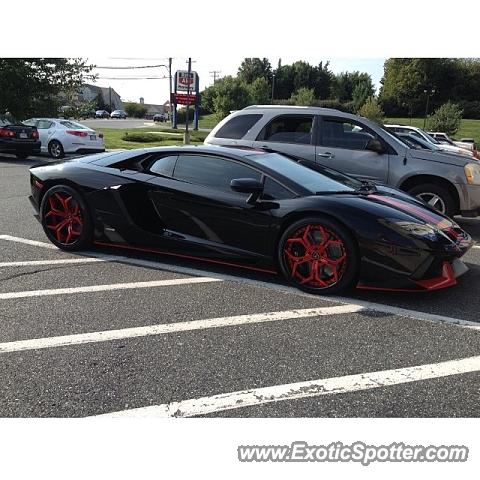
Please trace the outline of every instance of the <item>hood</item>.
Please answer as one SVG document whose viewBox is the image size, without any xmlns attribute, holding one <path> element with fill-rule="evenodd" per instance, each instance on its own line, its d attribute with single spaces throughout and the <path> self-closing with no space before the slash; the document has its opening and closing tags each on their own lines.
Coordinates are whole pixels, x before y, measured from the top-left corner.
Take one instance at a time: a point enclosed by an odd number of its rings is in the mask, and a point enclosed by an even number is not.
<svg viewBox="0 0 480 480">
<path fill-rule="evenodd" d="M 466 164 L 477 161 L 474 157 L 467 156 L 463 155 L 459 155 L 445 151 L 441 152 L 435 152 L 424 150 L 408 149 L 407 155 L 413 158 L 418 159 L 453 165 L 456 165 L 463 168 Z"/>
</svg>

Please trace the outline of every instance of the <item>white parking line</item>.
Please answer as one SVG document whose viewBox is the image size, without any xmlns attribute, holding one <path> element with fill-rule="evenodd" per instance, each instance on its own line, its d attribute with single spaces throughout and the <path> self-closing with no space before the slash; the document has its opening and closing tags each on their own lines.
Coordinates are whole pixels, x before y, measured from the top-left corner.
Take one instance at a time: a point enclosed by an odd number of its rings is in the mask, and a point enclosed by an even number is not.
<svg viewBox="0 0 480 480">
<path fill-rule="evenodd" d="M 17 237 L 9 235 L 0 235 L 0 240 L 5 240 L 14 242 L 19 243 L 27 244 L 28 245 L 41 247 L 50 249 L 59 250 L 56 246 L 50 243 L 43 242 Z"/>
<path fill-rule="evenodd" d="M 348 305 L 352 305 L 383 313 L 410 318 L 421 321 L 458 326 L 480 331 L 480 322 L 475 322 L 453 317 L 408 309 L 384 304 L 338 296 L 324 296 L 305 293 L 293 287 L 281 284 L 272 283 L 267 281 L 208 271 L 197 268 L 178 266 L 154 260 L 139 259 L 118 255 L 110 255 L 97 252 L 82 252 L 78 255 L 88 255 L 88 258 L 97 258 L 109 261 L 116 261 L 131 265 L 167 271 L 189 275 L 206 276 L 220 280 L 226 280 L 285 293 L 288 293 L 329 302 L 336 302 Z M 53 245 L 43 242 L 39 242 L 8 235 L 0 235 L 0 239 L 23 243 L 32 244 L 40 247 L 51 248 Z"/>
<path fill-rule="evenodd" d="M 78 259 L 72 259 L 50 260 L 21 261 L 13 262 L 0 262 L 0 267 L 8 267 L 31 266 L 46 266 L 50 265 L 71 264 L 78 264 L 89 263 L 104 262 L 108 260 L 100 258 L 80 258 Z"/>
<path fill-rule="evenodd" d="M 327 395 L 334 395 L 355 392 L 432 379 L 480 371 L 480 356 L 476 356 L 452 361 L 388 370 L 287 384 L 255 389 L 239 391 L 211 396 L 115 412 L 97 416 L 104 417 L 188 417 L 209 414 L 222 411 L 284 401 L 302 399 Z"/>
<path fill-rule="evenodd" d="M 0 300 L 56 295 L 60 295 L 97 292 L 130 289 L 149 288 L 165 286 L 215 282 L 222 281 L 214 278 L 204 277 L 192 277 L 190 278 L 174 279 L 166 280 L 112 284 L 102 285 L 98 285 L 41 290 L 22 291 L 14 292 L 0 293 Z"/>
<path fill-rule="evenodd" d="M 167 324 L 161 324 L 146 326 L 69 335 L 25 340 L 4 343 L 0 343 L 0 353 L 5 353 L 75 345 L 149 336 L 215 328 L 288 320 L 298 319 L 358 312 L 364 309 L 354 306 L 336 306 L 328 307 L 262 313 L 223 317 Z"/>
</svg>

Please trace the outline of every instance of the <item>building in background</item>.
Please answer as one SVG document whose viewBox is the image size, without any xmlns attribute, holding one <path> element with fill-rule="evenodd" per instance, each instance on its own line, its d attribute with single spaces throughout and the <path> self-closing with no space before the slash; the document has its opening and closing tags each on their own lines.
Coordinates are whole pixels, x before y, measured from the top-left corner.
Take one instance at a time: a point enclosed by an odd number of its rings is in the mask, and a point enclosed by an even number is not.
<svg viewBox="0 0 480 480">
<path fill-rule="evenodd" d="M 152 104 L 148 104 L 144 102 L 144 98 L 142 96 L 139 103 L 147 107 L 147 111 L 145 115 L 146 120 L 147 119 L 152 119 L 154 115 L 159 114 L 164 114 L 169 115 L 171 110 L 171 106 L 169 101 L 167 101 L 162 105 Z"/>
<path fill-rule="evenodd" d="M 111 111 L 119 109 L 123 110 L 123 103 L 120 96 L 113 88 L 105 87 L 100 87 L 95 85 L 85 84 L 79 93 L 79 100 L 85 102 L 92 102 L 96 100 L 99 94 L 101 96 L 105 105 L 108 106 Z"/>
</svg>

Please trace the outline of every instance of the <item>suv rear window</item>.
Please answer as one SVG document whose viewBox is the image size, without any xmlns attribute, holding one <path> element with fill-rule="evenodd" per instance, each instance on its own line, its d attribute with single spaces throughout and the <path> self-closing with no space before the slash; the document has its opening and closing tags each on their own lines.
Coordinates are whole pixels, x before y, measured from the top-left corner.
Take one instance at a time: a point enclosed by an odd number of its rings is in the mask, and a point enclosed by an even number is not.
<svg viewBox="0 0 480 480">
<path fill-rule="evenodd" d="M 259 120 L 264 115 L 260 114 L 246 114 L 244 115 L 239 115 L 234 117 L 230 120 L 218 130 L 215 135 L 216 138 L 239 139 L 243 138 L 246 134 Z"/>
</svg>

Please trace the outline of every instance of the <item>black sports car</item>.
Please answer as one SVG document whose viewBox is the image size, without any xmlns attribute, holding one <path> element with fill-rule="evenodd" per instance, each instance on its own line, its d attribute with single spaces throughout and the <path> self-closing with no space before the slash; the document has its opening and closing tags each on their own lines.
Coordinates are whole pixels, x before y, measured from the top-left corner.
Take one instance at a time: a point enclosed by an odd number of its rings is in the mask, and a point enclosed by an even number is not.
<svg viewBox="0 0 480 480">
<path fill-rule="evenodd" d="M 400 191 L 359 181 L 333 170 L 318 166 L 307 166 L 283 155 L 261 150 L 223 147 L 191 146 L 187 147 L 163 147 L 102 154 L 31 168 L 31 201 L 50 241 L 63 250 L 85 249 L 91 244 L 127 248 L 207 261 L 274 273 L 280 272 L 293 284 L 310 292 L 335 293 L 353 284 L 363 288 L 406 290 L 433 290 L 456 284 L 456 278 L 468 269 L 459 259 L 472 245 L 471 237 L 451 220 Z"/>
</svg>

